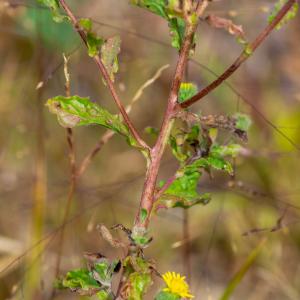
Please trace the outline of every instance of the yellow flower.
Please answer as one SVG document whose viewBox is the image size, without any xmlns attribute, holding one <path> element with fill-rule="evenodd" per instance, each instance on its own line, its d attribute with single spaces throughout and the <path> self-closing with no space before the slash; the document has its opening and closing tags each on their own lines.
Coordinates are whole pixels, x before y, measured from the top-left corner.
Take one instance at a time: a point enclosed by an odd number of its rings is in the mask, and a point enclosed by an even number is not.
<svg viewBox="0 0 300 300">
<path fill-rule="evenodd" d="M 195 297 L 189 292 L 189 287 L 185 280 L 185 276 L 181 276 L 180 274 L 173 272 L 168 272 L 163 275 L 162 276 L 167 286 L 167 287 L 163 289 L 163 291 L 172 293 L 173 294 L 180 296 L 182 298 L 191 298 Z"/>
</svg>

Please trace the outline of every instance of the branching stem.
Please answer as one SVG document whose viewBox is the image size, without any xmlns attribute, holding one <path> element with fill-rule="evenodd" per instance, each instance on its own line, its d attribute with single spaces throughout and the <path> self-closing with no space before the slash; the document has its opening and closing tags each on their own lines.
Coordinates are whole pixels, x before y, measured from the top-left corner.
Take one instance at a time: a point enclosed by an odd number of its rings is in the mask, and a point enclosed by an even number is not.
<svg viewBox="0 0 300 300">
<path fill-rule="evenodd" d="M 198 93 L 194 96 L 184 102 L 184 103 L 180 104 L 181 108 L 186 108 L 190 106 L 203 98 L 220 85 L 228 78 L 246 61 L 268 36 L 281 21 L 291 8 L 298 0 L 289 0 L 281 9 L 272 21 L 265 28 L 257 37 L 253 42 L 246 47 L 247 51 L 244 50 L 231 66 L 222 74 L 215 80 L 210 84 L 204 88 Z"/>
</svg>

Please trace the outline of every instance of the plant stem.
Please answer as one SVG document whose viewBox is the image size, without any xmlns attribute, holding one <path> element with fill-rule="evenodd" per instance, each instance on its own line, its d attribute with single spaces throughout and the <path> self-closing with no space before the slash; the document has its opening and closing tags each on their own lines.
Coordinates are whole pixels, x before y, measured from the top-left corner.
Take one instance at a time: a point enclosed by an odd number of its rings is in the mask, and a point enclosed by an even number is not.
<svg viewBox="0 0 300 300">
<path fill-rule="evenodd" d="M 172 84 L 167 107 L 159 136 L 155 145 L 150 152 L 151 160 L 149 167 L 148 167 L 142 195 L 139 209 L 135 221 L 133 233 L 142 234 L 146 232 L 149 222 L 154 200 L 154 195 L 158 173 L 161 161 L 171 130 L 174 120 L 174 116 L 177 104 L 178 93 L 184 73 L 193 39 L 194 34 L 198 24 L 187 24 L 185 36 L 177 64 L 174 77 Z M 140 218 L 142 210 L 146 210 L 147 214 L 146 218 Z"/>
<path fill-rule="evenodd" d="M 65 207 L 64 214 L 61 231 L 59 237 L 57 256 L 56 263 L 55 276 L 58 277 L 60 272 L 61 261 L 61 257 L 63 252 L 63 248 L 65 235 L 65 225 L 70 214 L 71 209 L 75 191 L 77 183 L 77 172 L 75 150 L 75 145 L 73 132 L 71 128 L 66 128 L 66 134 L 67 142 L 69 150 L 69 160 L 71 172 L 70 173 L 70 182 L 69 191 Z M 64 55 L 64 73 L 66 82 L 65 83 L 65 93 L 67 97 L 71 97 L 70 75 L 68 69 L 68 58 Z M 55 293 L 55 289 L 53 289 L 51 298 L 54 298 Z"/>
<path fill-rule="evenodd" d="M 265 28 L 257 37 L 255 40 L 246 47 L 250 53 L 244 50 L 231 66 L 221 75 L 214 81 L 206 87 L 204 88 L 194 96 L 184 102 L 184 103 L 180 104 L 181 108 L 187 108 L 207 95 L 221 84 L 228 78 L 246 61 L 268 36 L 281 21 L 291 8 L 298 0 L 290 0 L 286 2 L 286 3 L 277 14 L 273 20 Z"/>
<path fill-rule="evenodd" d="M 130 119 L 117 93 L 113 83 L 99 55 L 97 55 L 93 58 L 101 73 L 115 102 L 123 118 L 131 133 L 142 147 L 150 150 L 148 146 L 139 135 L 133 124 Z M 83 29 L 82 30 L 78 24 L 77 19 L 70 9 L 65 0 L 59 0 L 60 4 L 65 11 L 69 18 L 74 28 L 80 36 L 86 46 L 87 46 L 87 38 L 86 34 Z"/>
</svg>

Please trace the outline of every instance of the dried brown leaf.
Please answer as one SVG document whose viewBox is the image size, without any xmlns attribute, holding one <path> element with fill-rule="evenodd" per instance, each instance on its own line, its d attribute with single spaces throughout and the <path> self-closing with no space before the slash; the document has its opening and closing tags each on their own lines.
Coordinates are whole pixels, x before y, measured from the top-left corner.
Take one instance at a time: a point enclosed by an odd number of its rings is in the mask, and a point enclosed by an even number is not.
<svg viewBox="0 0 300 300">
<path fill-rule="evenodd" d="M 232 22 L 232 20 L 219 17 L 212 14 L 209 14 L 205 19 L 206 22 L 211 26 L 215 28 L 219 28 L 224 29 L 232 35 L 237 36 L 235 37 L 240 37 L 244 38 L 245 34 L 241 25 L 237 25 Z"/>
<path fill-rule="evenodd" d="M 126 248 L 126 244 L 114 238 L 113 237 L 108 228 L 102 224 L 101 224 L 97 226 L 97 228 L 99 231 L 101 235 L 112 247 L 117 248 Z"/>
</svg>

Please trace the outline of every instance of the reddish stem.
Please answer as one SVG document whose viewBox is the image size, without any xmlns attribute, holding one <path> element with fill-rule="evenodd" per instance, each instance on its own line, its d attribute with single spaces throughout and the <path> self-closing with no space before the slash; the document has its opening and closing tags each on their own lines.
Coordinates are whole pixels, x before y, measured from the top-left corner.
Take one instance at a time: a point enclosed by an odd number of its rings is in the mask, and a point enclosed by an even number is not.
<svg viewBox="0 0 300 300">
<path fill-rule="evenodd" d="M 184 73 L 193 39 L 193 36 L 196 29 L 196 25 L 187 25 L 185 37 L 180 53 L 176 68 L 174 77 L 171 88 L 170 94 L 168 100 L 168 104 L 159 136 L 155 145 L 151 151 L 151 161 L 146 174 L 146 178 L 139 209 L 134 226 L 134 231 L 141 234 L 145 232 L 148 226 L 153 206 L 156 183 L 161 160 L 173 123 L 173 119 L 177 103 L 177 96 Z M 147 217 L 144 219 L 140 218 L 142 209 L 147 212 Z"/>
</svg>

